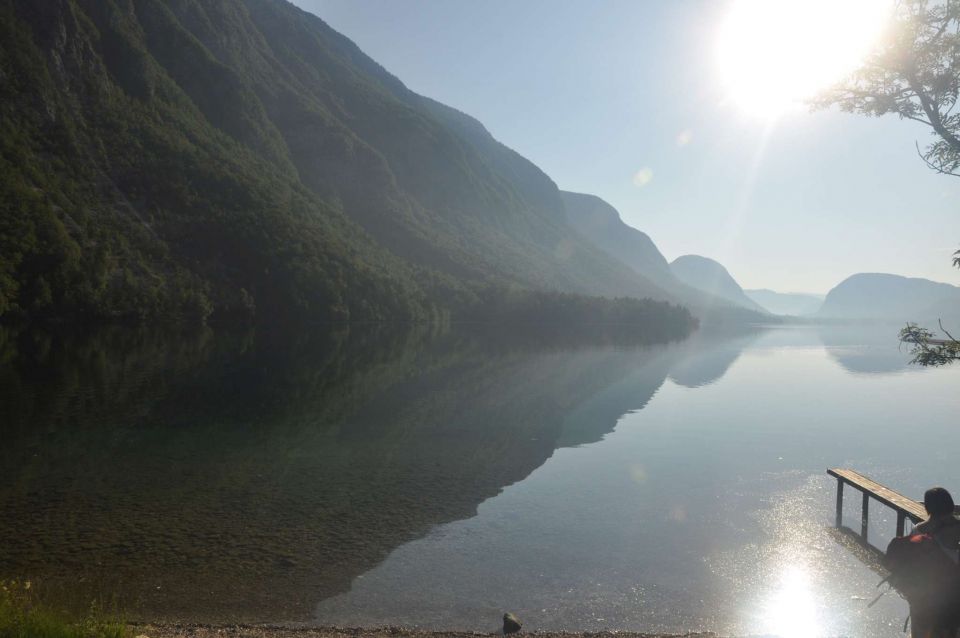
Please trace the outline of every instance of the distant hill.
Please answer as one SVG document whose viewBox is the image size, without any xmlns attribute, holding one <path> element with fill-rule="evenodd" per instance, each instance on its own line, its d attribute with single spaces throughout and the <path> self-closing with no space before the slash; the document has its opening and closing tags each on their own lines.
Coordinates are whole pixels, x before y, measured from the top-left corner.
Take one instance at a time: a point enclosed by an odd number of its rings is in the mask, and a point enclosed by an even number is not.
<svg viewBox="0 0 960 638">
<path fill-rule="evenodd" d="M 696 316 L 709 323 L 754 323 L 764 320 L 756 308 L 748 308 L 742 305 L 692 287 L 676 277 L 668 262 L 648 235 L 624 222 L 616 209 L 604 200 L 593 195 L 561 191 L 568 222 L 577 232 L 601 249 L 653 283 L 668 294 L 673 299 L 689 307 Z"/>
<path fill-rule="evenodd" d="M 743 292 L 752 300 L 773 314 L 795 316 L 811 315 L 817 312 L 824 302 L 824 296 L 802 293 L 782 293 L 767 289 L 744 290 Z"/>
<path fill-rule="evenodd" d="M 723 265 L 714 260 L 696 255 L 686 255 L 676 258 L 670 265 L 672 273 L 682 282 L 703 292 L 716 296 L 740 307 L 766 314 L 766 310 L 748 297 Z"/>
<path fill-rule="evenodd" d="M 325 320 L 421 320 L 467 316 L 496 290 L 538 290 L 589 295 L 672 298 L 648 278 L 589 242 L 567 224 L 563 200 L 555 183 L 532 163 L 494 139 L 476 119 L 413 92 L 327 23 L 283 0 L 142 0 L 132 4 L 96 0 L 0 1 L 0 316 L 119 318 L 255 315 L 258 320 L 298 315 Z"/>
<path fill-rule="evenodd" d="M 861 273 L 849 277 L 829 291 L 817 316 L 822 318 L 841 319 L 878 319 L 905 322 L 911 321 L 924 322 L 934 321 L 939 318 L 952 321 L 960 318 L 960 287 L 919 278 L 909 278 L 893 274 Z"/>
</svg>

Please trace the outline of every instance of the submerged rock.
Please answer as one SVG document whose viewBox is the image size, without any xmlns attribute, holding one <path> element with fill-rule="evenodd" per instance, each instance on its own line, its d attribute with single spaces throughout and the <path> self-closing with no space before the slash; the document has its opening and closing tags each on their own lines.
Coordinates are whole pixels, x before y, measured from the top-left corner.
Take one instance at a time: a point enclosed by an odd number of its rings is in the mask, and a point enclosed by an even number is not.
<svg viewBox="0 0 960 638">
<path fill-rule="evenodd" d="M 503 615 L 503 634 L 510 634 L 520 631 L 522 626 L 518 618 L 513 614 L 508 612 Z"/>
</svg>

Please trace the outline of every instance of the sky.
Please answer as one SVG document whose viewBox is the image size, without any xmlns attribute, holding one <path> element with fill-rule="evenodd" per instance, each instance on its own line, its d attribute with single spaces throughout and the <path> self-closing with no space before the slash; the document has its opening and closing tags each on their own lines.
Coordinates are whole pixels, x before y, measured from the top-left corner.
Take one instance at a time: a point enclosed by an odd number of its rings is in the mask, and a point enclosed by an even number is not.
<svg viewBox="0 0 960 638">
<path fill-rule="evenodd" d="M 925 145 L 932 137 L 924 126 L 892 116 L 873 118 L 830 111 L 792 110 L 773 120 L 759 116 L 731 98 L 717 66 L 719 28 L 730 9 L 730 1 L 543 0 L 293 0 L 348 37 L 413 90 L 454 107 L 480 120 L 497 139 L 542 168 L 562 189 L 598 195 L 617 208 L 625 222 L 649 234 L 669 261 L 687 253 L 703 255 L 721 261 L 744 288 L 769 288 L 785 292 L 823 293 L 856 272 L 885 272 L 960 284 L 960 271 L 951 267 L 951 253 L 960 247 L 960 178 L 934 174 L 918 158 L 915 144 Z"/>
</svg>

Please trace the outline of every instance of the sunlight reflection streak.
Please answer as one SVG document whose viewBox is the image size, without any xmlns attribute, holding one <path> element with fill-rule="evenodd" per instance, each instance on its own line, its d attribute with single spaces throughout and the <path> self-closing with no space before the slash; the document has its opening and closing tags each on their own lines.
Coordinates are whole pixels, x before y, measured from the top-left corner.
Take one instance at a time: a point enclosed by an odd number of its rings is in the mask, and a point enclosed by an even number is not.
<svg viewBox="0 0 960 638">
<path fill-rule="evenodd" d="M 721 255 L 725 256 L 733 253 L 738 242 L 758 177 L 764 156 L 777 123 L 777 119 L 770 119 L 765 124 L 756 148 L 751 159 L 738 195 L 737 201 L 732 213 L 727 222 L 721 246 Z"/>
<path fill-rule="evenodd" d="M 784 638 L 810 638 L 821 635 L 822 629 L 820 625 L 808 570 L 803 565 L 793 564 L 787 566 L 780 575 L 780 583 L 761 607 L 761 631 Z"/>
</svg>

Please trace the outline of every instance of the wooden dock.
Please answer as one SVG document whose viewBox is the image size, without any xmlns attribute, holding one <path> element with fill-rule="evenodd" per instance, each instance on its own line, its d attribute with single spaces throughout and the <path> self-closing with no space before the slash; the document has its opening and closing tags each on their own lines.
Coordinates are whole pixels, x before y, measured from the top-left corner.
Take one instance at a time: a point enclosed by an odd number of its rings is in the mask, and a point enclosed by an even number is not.
<svg viewBox="0 0 960 638">
<path fill-rule="evenodd" d="M 855 471 L 846 469 L 828 469 L 827 473 L 837 479 L 836 516 L 836 527 L 840 528 L 842 524 L 843 498 L 844 486 L 848 485 L 862 493 L 861 531 L 860 535 L 863 542 L 867 543 L 869 512 L 869 504 L 871 499 L 878 501 L 897 512 L 896 536 L 904 536 L 906 519 L 910 519 L 914 524 L 926 518 L 926 512 L 922 503 L 913 500 L 878 483 Z"/>
</svg>

